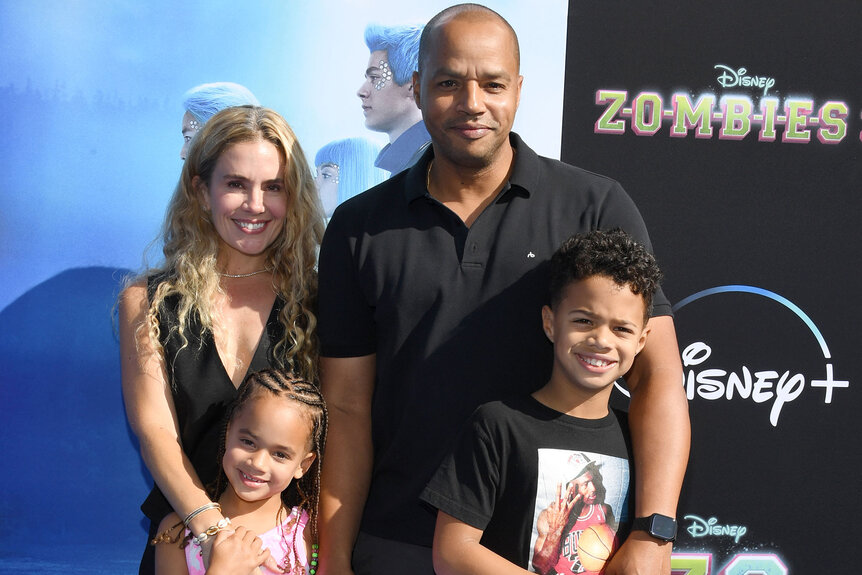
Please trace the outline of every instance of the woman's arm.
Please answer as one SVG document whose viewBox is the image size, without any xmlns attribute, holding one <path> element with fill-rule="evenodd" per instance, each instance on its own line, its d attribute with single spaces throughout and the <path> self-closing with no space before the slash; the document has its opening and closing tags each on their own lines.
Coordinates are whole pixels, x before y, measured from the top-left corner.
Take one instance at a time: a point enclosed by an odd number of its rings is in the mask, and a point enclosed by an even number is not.
<svg viewBox="0 0 862 575">
<path fill-rule="evenodd" d="M 437 575 L 523 575 L 530 572 L 510 562 L 481 544 L 482 531 L 463 522 L 439 510 L 438 512 L 433 544 L 433 559 L 434 569 Z"/>
<path fill-rule="evenodd" d="M 137 330 L 143 324 L 149 304 L 145 282 L 126 287 L 120 296 L 119 315 L 122 389 L 129 424 L 139 441 L 142 458 L 157 484 L 179 517 L 185 517 L 194 510 L 210 501 L 191 463 L 183 452 L 178 430 L 179 428 L 173 400 L 159 347 L 152 342 L 146 329 Z M 223 518 L 219 510 L 211 509 L 197 515 L 189 526 L 194 534 L 202 532 Z"/>
</svg>

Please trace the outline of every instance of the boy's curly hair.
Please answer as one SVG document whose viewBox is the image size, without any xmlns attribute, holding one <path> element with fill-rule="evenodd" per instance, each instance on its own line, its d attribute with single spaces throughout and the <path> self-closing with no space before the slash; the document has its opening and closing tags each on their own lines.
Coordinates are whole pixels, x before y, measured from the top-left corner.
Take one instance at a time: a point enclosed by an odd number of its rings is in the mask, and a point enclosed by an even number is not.
<svg viewBox="0 0 862 575">
<path fill-rule="evenodd" d="M 607 231 L 596 230 L 586 233 L 578 234 L 565 241 L 552 257 L 550 264 L 550 295 L 551 307 L 555 308 L 563 298 L 564 291 L 570 283 L 594 276 L 604 276 L 621 286 L 627 286 L 633 293 L 641 296 L 645 304 L 645 321 L 650 317 L 653 297 L 662 279 L 662 274 L 653 255 L 620 228 Z"/>
</svg>

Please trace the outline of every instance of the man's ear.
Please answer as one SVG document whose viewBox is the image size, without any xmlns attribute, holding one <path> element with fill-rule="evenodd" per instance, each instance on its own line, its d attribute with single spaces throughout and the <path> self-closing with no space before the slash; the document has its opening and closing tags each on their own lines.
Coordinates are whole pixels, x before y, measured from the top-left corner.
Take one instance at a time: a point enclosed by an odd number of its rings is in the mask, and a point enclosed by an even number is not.
<svg viewBox="0 0 862 575">
<path fill-rule="evenodd" d="M 520 102 L 521 91 L 524 77 L 521 75 L 518 76 L 517 85 L 517 91 L 516 110 L 519 106 Z"/>
<path fill-rule="evenodd" d="M 412 93 L 412 96 L 417 107 L 421 109 L 420 96 L 421 87 L 420 84 L 420 77 L 418 72 L 414 71 L 412 77 L 412 81 L 410 85 L 410 89 Z"/>
<path fill-rule="evenodd" d="M 545 333 L 549 340 L 553 343 L 554 341 L 554 312 L 548 305 L 544 305 L 542 309 L 542 317 L 543 329 Z"/>
</svg>

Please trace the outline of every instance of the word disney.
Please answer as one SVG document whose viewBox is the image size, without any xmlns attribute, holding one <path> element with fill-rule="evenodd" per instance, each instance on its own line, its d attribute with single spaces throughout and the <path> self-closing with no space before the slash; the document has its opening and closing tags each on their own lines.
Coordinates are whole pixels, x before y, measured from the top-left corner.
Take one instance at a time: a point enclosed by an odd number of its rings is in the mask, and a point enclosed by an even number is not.
<svg viewBox="0 0 862 575">
<path fill-rule="evenodd" d="M 827 101 L 818 107 L 812 98 L 787 98 L 782 102 L 776 97 L 762 97 L 756 105 L 749 96 L 741 94 L 728 94 L 720 96 L 706 92 L 696 98 L 688 93 L 674 93 L 669 102 L 657 93 L 648 91 L 640 92 L 630 99 L 628 91 L 601 89 L 596 91 L 595 103 L 605 108 L 594 125 L 594 133 L 618 135 L 624 134 L 628 126 L 638 136 L 654 136 L 667 126 L 671 137 L 685 137 L 693 131 L 696 139 L 710 139 L 718 132 L 718 138 L 724 140 L 742 140 L 756 133 L 759 142 L 810 143 L 814 137 L 822 144 L 837 144 L 844 140 L 848 131 L 849 105 L 842 101 Z M 772 85 L 763 80 L 754 85 L 766 88 Z"/>
</svg>

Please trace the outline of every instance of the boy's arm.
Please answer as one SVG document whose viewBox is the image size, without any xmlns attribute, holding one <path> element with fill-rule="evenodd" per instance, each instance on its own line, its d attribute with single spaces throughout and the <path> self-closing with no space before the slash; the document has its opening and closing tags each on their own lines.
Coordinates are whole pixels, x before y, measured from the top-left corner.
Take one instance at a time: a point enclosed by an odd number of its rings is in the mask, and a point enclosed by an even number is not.
<svg viewBox="0 0 862 575">
<path fill-rule="evenodd" d="M 436 575 L 525 575 L 528 571 L 510 562 L 482 545 L 480 541 L 483 531 L 469 525 L 439 510 L 433 541 L 433 562 Z"/>
<path fill-rule="evenodd" d="M 651 331 L 646 344 L 625 379 L 632 394 L 629 416 L 636 474 L 635 497 L 635 517 L 643 517 L 656 513 L 676 517 L 678 500 L 688 459 L 690 446 L 690 426 L 687 402 L 682 384 L 683 374 L 673 321 L 669 315 L 650 318 L 648 325 Z M 642 531 L 633 531 L 608 564 L 606 575 L 666 575 L 670 573 L 670 557 L 672 545 L 654 539 Z"/>
</svg>

